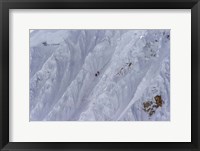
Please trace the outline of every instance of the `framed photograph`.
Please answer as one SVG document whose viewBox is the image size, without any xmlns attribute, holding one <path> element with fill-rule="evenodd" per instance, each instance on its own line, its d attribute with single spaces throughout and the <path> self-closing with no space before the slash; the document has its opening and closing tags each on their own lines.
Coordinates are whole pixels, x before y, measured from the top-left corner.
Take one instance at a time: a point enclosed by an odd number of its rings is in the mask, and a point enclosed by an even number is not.
<svg viewBox="0 0 200 151">
<path fill-rule="evenodd" d="M 196 151 L 200 150 L 200 119 L 199 111 L 200 107 L 198 92 L 199 86 L 199 52 L 200 21 L 199 17 L 200 5 L 199 0 L 153 0 L 149 1 L 143 0 L 110 0 L 106 1 L 100 0 L 95 1 L 45 0 L 0 0 L 0 31 L 1 35 L 0 42 L 0 89 L 0 128 L 1 132 L 0 147 L 2 151 L 13 150 L 145 150 L 191 150 Z"/>
</svg>

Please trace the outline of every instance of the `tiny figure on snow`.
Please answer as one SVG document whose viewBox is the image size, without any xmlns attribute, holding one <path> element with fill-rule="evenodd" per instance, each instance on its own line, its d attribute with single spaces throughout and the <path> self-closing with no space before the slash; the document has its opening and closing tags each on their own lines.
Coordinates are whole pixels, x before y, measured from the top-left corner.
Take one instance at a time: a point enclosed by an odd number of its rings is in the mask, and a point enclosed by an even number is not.
<svg viewBox="0 0 200 151">
<path fill-rule="evenodd" d="M 42 45 L 47 46 L 47 42 L 46 41 L 41 43 L 44 44 Z"/>
<path fill-rule="evenodd" d="M 167 39 L 170 40 L 170 35 L 167 35 Z"/>
<path fill-rule="evenodd" d="M 127 62 L 128 67 L 131 67 L 132 63 L 132 62 L 128 63 Z"/>
<path fill-rule="evenodd" d="M 96 78 L 100 73 L 98 70 L 97 73 L 95 73 Z"/>
</svg>

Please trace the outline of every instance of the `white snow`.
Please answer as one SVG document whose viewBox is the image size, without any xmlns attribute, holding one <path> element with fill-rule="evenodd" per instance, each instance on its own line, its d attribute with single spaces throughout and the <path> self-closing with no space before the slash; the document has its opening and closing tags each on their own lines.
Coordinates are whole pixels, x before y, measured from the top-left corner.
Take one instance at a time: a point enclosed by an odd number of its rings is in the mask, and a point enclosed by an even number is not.
<svg viewBox="0 0 200 151">
<path fill-rule="evenodd" d="M 34 30 L 30 35 L 30 121 L 119 121 L 157 121 L 170 120 L 170 30 Z M 162 99 L 162 106 L 157 105 L 153 114 L 151 116 L 144 108 L 144 103 L 148 101 L 156 103 L 155 96 L 160 96 Z"/>
</svg>

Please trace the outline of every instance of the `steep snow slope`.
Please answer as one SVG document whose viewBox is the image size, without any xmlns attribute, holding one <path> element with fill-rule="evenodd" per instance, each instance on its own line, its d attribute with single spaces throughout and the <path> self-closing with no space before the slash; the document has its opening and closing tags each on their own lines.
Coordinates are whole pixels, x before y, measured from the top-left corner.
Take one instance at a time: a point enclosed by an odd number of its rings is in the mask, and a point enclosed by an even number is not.
<svg viewBox="0 0 200 151">
<path fill-rule="evenodd" d="M 110 121 L 159 120 L 170 120 L 170 31 L 168 30 L 34 30 L 30 35 L 30 121 L 37 121 L 45 120 L 52 121 L 75 121 L 79 120 L 84 121 Z"/>
</svg>

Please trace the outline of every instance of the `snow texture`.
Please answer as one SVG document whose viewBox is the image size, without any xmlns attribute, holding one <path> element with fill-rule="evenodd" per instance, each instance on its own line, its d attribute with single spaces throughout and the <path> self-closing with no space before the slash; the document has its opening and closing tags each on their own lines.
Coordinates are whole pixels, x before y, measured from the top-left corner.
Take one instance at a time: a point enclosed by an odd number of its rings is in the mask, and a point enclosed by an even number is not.
<svg viewBox="0 0 200 151">
<path fill-rule="evenodd" d="M 35 30 L 30 33 L 30 121 L 170 121 L 170 30 L 162 30 L 157 30 Z"/>
</svg>

